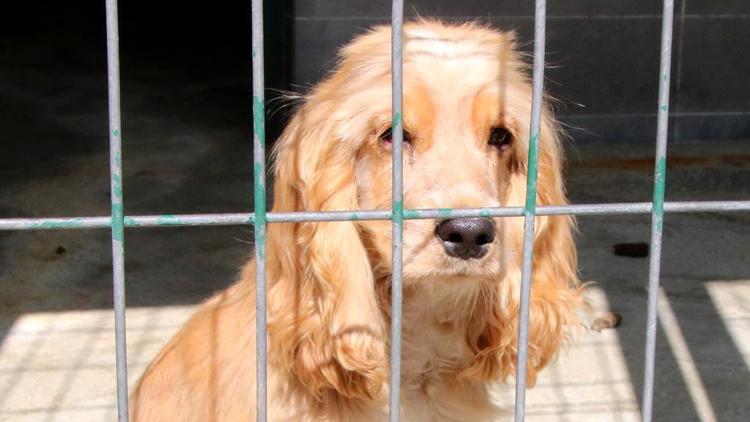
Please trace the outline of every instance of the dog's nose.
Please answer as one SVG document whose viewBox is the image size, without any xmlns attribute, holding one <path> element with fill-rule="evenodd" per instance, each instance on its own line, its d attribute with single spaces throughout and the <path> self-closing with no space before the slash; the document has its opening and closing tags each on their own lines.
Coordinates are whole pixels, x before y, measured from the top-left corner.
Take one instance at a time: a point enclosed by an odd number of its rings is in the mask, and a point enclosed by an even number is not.
<svg viewBox="0 0 750 422">
<path fill-rule="evenodd" d="M 443 244 L 447 253 L 451 256 L 458 257 L 463 259 L 480 258 L 486 254 L 490 244 L 495 240 L 495 224 L 492 219 L 482 218 L 463 218 L 461 219 L 449 219 L 439 222 L 436 228 L 436 234 Z"/>
</svg>

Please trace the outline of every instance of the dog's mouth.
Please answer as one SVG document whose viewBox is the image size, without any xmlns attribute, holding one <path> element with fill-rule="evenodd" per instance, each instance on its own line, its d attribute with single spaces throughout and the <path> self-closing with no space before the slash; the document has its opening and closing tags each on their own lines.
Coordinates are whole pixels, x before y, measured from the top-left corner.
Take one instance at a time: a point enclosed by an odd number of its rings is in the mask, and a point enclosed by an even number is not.
<svg viewBox="0 0 750 422">
<path fill-rule="evenodd" d="M 404 277 L 429 281 L 440 281 L 454 283 L 475 282 L 480 281 L 485 282 L 497 280 L 501 280 L 505 273 L 505 263 L 498 257 L 494 255 L 491 249 L 481 257 L 466 259 L 444 255 L 439 259 L 433 261 L 433 263 L 427 271 L 420 267 L 414 268 L 407 264 L 404 267 Z"/>
</svg>

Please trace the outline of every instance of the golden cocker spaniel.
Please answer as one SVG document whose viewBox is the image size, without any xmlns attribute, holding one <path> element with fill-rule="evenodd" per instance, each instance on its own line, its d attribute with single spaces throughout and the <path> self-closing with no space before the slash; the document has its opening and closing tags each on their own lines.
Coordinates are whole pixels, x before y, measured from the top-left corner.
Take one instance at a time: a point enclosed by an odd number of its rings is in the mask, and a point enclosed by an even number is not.
<svg viewBox="0 0 750 422">
<path fill-rule="evenodd" d="M 267 250 L 269 363 L 268 410 L 269 421 L 387 421 L 391 246 L 390 221 L 284 223 L 269 225 Z M 523 220 L 519 218 L 481 218 L 473 219 L 411 220 L 404 222 L 404 282 L 401 410 L 404 421 L 479 421 L 500 419 L 503 414 L 491 401 L 490 386 L 515 374 Z M 404 26 L 404 207 L 412 208 L 520 206 L 524 203 L 531 95 L 527 68 L 515 49 L 514 35 L 471 24 L 450 25 L 434 21 L 421 21 Z M 390 27 L 377 27 L 343 48 L 338 68 L 308 94 L 276 145 L 274 212 L 373 209 L 388 209 L 391 205 L 391 72 Z M 136 421 L 245 421 L 253 418 L 256 409 L 254 263 L 248 262 L 239 282 L 207 301 L 150 365 L 131 396 L 131 418 Z M 569 216 L 537 217 L 530 317 L 528 377 L 531 386 L 538 372 L 555 356 L 571 326 L 578 324 L 577 312 L 583 303 Z M 561 171 L 560 130 L 545 108 L 540 139 L 538 205 L 566 204 Z"/>
</svg>

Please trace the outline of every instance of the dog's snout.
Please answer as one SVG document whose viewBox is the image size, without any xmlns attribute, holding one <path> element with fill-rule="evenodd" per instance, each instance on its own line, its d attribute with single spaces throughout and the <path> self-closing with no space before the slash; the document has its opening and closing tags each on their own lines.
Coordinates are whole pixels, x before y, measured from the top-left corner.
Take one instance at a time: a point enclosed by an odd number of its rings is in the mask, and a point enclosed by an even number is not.
<svg viewBox="0 0 750 422">
<path fill-rule="evenodd" d="M 463 259 L 480 258 L 486 254 L 490 244 L 495 240 L 495 224 L 492 219 L 484 218 L 465 218 L 463 219 L 449 219 L 439 222 L 436 228 L 436 234 L 441 241 L 447 253 L 451 256 L 458 257 Z"/>
</svg>

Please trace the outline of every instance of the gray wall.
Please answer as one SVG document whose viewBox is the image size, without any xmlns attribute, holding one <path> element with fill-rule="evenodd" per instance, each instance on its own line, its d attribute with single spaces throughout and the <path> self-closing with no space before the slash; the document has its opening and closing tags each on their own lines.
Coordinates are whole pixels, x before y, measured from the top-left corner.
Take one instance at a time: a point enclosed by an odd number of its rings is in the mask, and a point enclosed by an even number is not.
<svg viewBox="0 0 750 422">
<path fill-rule="evenodd" d="M 548 91 L 563 101 L 558 113 L 577 142 L 652 142 L 655 134 L 658 62 L 662 3 L 658 0 L 571 0 L 549 2 L 547 32 Z M 676 0 L 672 89 L 672 135 L 674 141 L 750 138 L 750 87 L 746 76 L 750 71 L 750 0 Z M 291 28 L 292 71 L 289 77 L 293 90 L 302 91 L 321 78 L 334 62 L 336 48 L 371 25 L 389 22 L 390 0 L 294 0 L 287 12 Z M 407 14 L 455 20 L 478 19 L 504 29 L 516 29 L 529 52 L 533 38 L 533 1 L 484 0 L 415 0 L 406 2 Z"/>
</svg>

